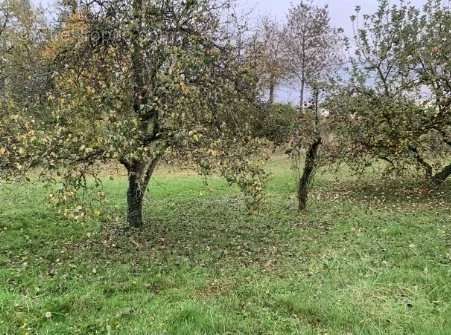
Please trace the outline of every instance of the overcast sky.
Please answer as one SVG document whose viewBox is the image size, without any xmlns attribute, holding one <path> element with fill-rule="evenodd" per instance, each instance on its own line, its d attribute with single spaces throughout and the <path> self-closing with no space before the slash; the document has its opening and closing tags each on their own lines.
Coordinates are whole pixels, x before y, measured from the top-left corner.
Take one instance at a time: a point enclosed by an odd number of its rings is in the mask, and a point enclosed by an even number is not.
<svg viewBox="0 0 451 335">
<path fill-rule="evenodd" d="M 332 22 L 334 26 L 343 28 L 347 34 L 352 34 L 352 26 L 350 21 L 350 17 L 354 12 L 354 8 L 361 5 L 362 13 L 373 13 L 377 8 L 377 0 L 316 0 L 315 3 L 323 5 L 328 4 Z M 268 16 L 284 20 L 291 4 L 295 4 L 301 1 L 299 0 L 237 0 L 240 6 L 243 10 L 252 11 L 252 16 L 255 17 Z M 427 0 L 411 0 L 412 4 L 416 6 L 423 6 Z M 395 0 L 390 1 L 393 3 L 399 2 Z"/>
</svg>

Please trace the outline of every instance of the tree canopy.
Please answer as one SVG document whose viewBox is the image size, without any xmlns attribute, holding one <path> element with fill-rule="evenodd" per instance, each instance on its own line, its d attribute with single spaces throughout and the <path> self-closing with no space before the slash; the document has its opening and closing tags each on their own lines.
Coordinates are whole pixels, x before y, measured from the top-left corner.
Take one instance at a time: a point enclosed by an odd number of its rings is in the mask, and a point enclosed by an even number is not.
<svg viewBox="0 0 451 335">
<path fill-rule="evenodd" d="M 451 128 L 451 93 L 450 89 L 451 65 L 449 58 L 451 32 L 448 28 L 450 24 L 451 14 L 446 4 L 434 0 L 427 3 L 423 10 L 404 4 L 397 6 L 390 6 L 388 1 L 380 1 L 378 11 L 372 15 L 364 15 L 362 21 L 357 25 L 360 9 L 353 18 L 356 26 L 356 50 L 353 58 L 349 84 L 343 88 L 335 100 L 334 116 L 339 136 L 336 153 L 355 163 L 366 163 L 380 159 L 389 163 L 390 168 L 399 171 L 411 166 L 417 166 L 434 184 L 439 184 L 449 176 L 451 167 L 445 160 L 449 153 Z"/>
<path fill-rule="evenodd" d="M 262 188 L 264 174 L 258 163 L 258 140 L 252 138 L 249 123 L 254 108 L 258 107 L 255 79 L 250 66 L 240 57 L 232 26 L 224 14 L 229 4 L 215 1 L 134 1 L 110 1 L 102 3 L 81 2 L 65 11 L 53 33 L 39 53 L 52 68 L 51 89 L 46 91 L 45 100 L 40 103 L 32 131 L 43 134 L 37 141 L 40 145 L 28 146 L 26 151 L 45 171 L 62 171 L 64 183 L 72 195 L 88 176 L 96 172 L 96 163 L 117 160 L 128 170 L 128 221 L 132 226 L 143 225 L 142 210 L 143 198 L 154 169 L 160 159 L 186 160 L 199 166 L 201 172 L 218 171 L 231 182 L 236 182 L 244 190 L 250 205 Z M 7 139 L 11 140 L 10 134 L 6 134 Z"/>
</svg>

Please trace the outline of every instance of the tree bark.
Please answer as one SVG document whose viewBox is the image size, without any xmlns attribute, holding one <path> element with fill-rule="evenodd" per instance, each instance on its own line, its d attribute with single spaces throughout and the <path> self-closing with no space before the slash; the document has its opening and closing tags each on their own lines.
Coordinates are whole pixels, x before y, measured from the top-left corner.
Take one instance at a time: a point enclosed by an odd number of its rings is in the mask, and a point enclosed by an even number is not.
<svg viewBox="0 0 451 335">
<path fill-rule="evenodd" d="M 301 84 L 300 91 L 300 111 L 301 117 L 304 113 L 304 102 L 305 98 L 304 97 L 305 93 L 306 77 L 306 49 L 305 51 L 306 47 L 305 35 L 303 35 L 302 38 L 302 55 L 301 53 L 302 60 L 301 81 L 300 86 Z"/>
<path fill-rule="evenodd" d="M 304 99 L 305 91 L 305 80 L 304 75 L 302 75 L 300 91 L 300 111 L 301 117 L 304 113 L 304 105 L 305 97 Z"/>
<path fill-rule="evenodd" d="M 271 81 L 269 85 L 269 97 L 268 104 L 271 105 L 274 103 L 275 91 L 275 85 L 273 81 Z"/>
<path fill-rule="evenodd" d="M 158 162 L 159 158 L 154 158 L 146 162 L 135 162 L 134 164 L 126 165 L 128 172 L 128 180 L 127 203 L 128 206 L 127 211 L 127 221 L 130 227 L 137 228 L 142 227 L 144 223 L 143 218 L 143 205 L 144 197 L 146 192 L 152 175 Z"/>
<path fill-rule="evenodd" d="M 127 195 L 128 210 L 127 213 L 127 221 L 130 227 L 139 228 L 143 226 L 143 204 L 144 194 L 140 190 L 139 184 L 133 181 L 129 180 L 129 187 Z"/>
<path fill-rule="evenodd" d="M 303 173 L 298 185 L 298 207 L 299 211 L 304 211 L 307 207 L 308 197 L 310 185 L 317 165 L 318 156 L 319 150 L 322 140 L 320 130 L 319 102 L 319 90 L 314 86 L 314 101 L 315 105 L 314 114 L 315 119 L 314 124 L 314 131 L 315 135 L 313 143 L 311 143 L 307 151 L 305 161 Z M 303 110 L 301 108 L 301 113 Z"/>
<path fill-rule="evenodd" d="M 143 202 L 145 191 L 142 187 L 147 187 L 140 182 L 141 176 L 140 177 L 141 170 L 131 168 L 128 172 L 128 181 L 127 202 L 128 206 L 127 213 L 127 222 L 131 227 L 138 228 L 143 226 Z"/>
<path fill-rule="evenodd" d="M 409 148 L 412 152 L 416 160 L 420 166 L 424 169 L 426 178 L 429 179 L 433 178 L 433 169 L 431 165 L 425 161 L 421 155 L 420 154 L 416 146 L 414 145 L 410 145 Z"/>
<path fill-rule="evenodd" d="M 155 119 L 155 114 L 148 110 L 149 87 L 146 85 L 145 66 L 143 47 L 140 40 L 142 35 L 143 7 L 143 0 L 132 0 L 134 26 L 132 30 L 132 50 L 131 57 L 133 88 L 133 109 L 139 121 L 139 127 L 142 133 L 143 145 L 147 136 L 150 122 Z M 127 202 L 128 206 L 127 213 L 127 218 L 128 224 L 132 227 L 138 228 L 143 226 L 143 203 L 145 194 L 152 174 L 158 159 L 156 158 L 150 158 L 147 160 L 140 160 L 122 161 L 128 172 L 128 181 Z"/>
<path fill-rule="evenodd" d="M 320 145 L 322 141 L 319 135 L 314 142 L 310 145 L 306 155 L 305 164 L 302 177 L 299 181 L 298 190 L 298 207 L 299 211 L 304 211 L 307 207 L 308 197 L 309 191 L 309 187 L 311 183 L 317 163 L 318 154 Z"/>
<path fill-rule="evenodd" d="M 438 186 L 442 184 L 451 174 L 451 164 L 450 164 L 445 167 L 439 172 L 432 177 L 432 181 L 434 185 Z"/>
</svg>

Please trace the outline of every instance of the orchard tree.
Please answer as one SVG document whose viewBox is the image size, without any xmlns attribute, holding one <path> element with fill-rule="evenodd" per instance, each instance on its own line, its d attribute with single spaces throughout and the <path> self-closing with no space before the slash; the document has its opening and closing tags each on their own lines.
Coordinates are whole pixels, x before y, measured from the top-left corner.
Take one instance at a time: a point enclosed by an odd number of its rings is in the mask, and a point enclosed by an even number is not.
<svg viewBox="0 0 451 335">
<path fill-rule="evenodd" d="M 306 209 L 309 189 L 318 161 L 319 149 L 322 141 L 320 129 L 321 114 L 320 109 L 320 98 L 326 93 L 325 89 L 333 83 L 338 69 L 342 62 L 341 52 L 345 45 L 345 41 L 342 35 L 342 30 L 331 27 L 328 7 L 319 7 L 309 2 L 302 2 L 289 10 L 287 26 L 284 31 L 284 52 L 289 76 L 299 83 L 300 93 L 300 112 L 297 126 L 292 141 L 291 155 L 295 163 L 295 167 L 299 173 L 298 184 L 298 206 L 300 211 Z M 311 92 L 311 102 L 309 108 L 305 109 L 305 101 L 307 89 Z M 303 170 L 300 159 L 305 149 L 306 154 Z"/>
<path fill-rule="evenodd" d="M 267 90 L 268 94 L 268 104 L 272 105 L 274 102 L 276 86 L 287 76 L 287 70 L 283 54 L 283 41 L 282 30 L 278 23 L 267 17 L 262 20 L 257 33 L 255 51 L 254 51 L 257 55 L 257 66 L 260 83 L 263 89 Z"/>
<path fill-rule="evenodd" d="M 392 170 L 399 171 L 415 166 L 422 170 L 429 181 L 436 185 L 442 183 L 451 173 L 451 163 L 443 164 L 449 158 L 451 126 L 451 64 L 449 60 L 451 32 L 449 28 L 451 21 L 451 14 L 448 5 L 439 0 L 430 0 L 422 10 L 405 4 L 398 6 L 390 6 L 388 1 L 380 0 L 378 11 L 372 15 L 364 15 L 361 21 L 358 8 L 353 20 L 356 26 L 356 53 L 354 58 L 350 85 L 343 90 L 335 100 L 334 115 L 336 122 L 340 145 L 335 154 L 344 158 L 360 169 L 375 160 L 385 160 Z"/>
<path fill-rule="evenodd" d="M 409 144 L 417 163 L 423 166 L 427 177 L 436 185 L 440 184 L 451 175 L 451 162 L 449 158 L 451 146 L 451 62 L 449 56 L 451 52 L 451 10 L 449 1 L 435 0 L 429 0 L 422 10 L 410 8 L 406 17 L 406 21 L 402 31 L 404 47 L 401 54 L 400 64 L 407 63 L 410 76 L 415 79 L 415 83 L 422 91 L 426 91 L 422 100 L 423 109 L 422 126 L 415 141 Z M 428 157 L 437 161 L 432 164 L 427 162 Z M 448 159 L 448 164 L 440 164 L 443 159 Z"/>
<path fill-rule="evenodd" d="M 299 83 L 300 101 L 300 105 L 301 115 L 304 109 L 306 95 L 308 88 L 313 89 L 314 86 L 318 86 L 318 82 L 324 80 L 324 75 L 334 70 L 341 61 L 339 53 L 342 46 L 341 29 L 334 29 L 331 25 L 328 7 L 319 7 L 310 2 L 303 1 L 289 9 L 288 20 L 282 39 L 284 42 L 284 55 L 289 77 Z"/>
<path fill-rule="evenodd" d="M 248 120 L 256 106 L 257 87 L 252 67 L 239 56 L 240 52 L 225 14 L 229 4 L 206 0 L 191 1 L 173 0 L 111 0 L 104 2 L 81 2 L 71 11 L 66 11 L 58 31 L 46 51 L 48 61 L 55 64 L 54 87 L 49 94 L 47 108 L 49 117 L 46 123 L 47 128 L 42 141 L 49 150 L 41 162 L 45 166 L 64 171 L 65 196 L 73 195 L 89 174 L 95 173 L 96 163 L 116 160 L 124 166 L 128 173 L 128 223 L 135 228 L 143 225 L 143 200 L 154 170 L 161 159 L 185 159 L 198 165 L 201 172 L 218 171 L 230 182 L 235 182 L 242 188 L 250 205 L 260 200 L 264 177 L 258 157 L 259 143 L 252 138 Z"/>
</svg>

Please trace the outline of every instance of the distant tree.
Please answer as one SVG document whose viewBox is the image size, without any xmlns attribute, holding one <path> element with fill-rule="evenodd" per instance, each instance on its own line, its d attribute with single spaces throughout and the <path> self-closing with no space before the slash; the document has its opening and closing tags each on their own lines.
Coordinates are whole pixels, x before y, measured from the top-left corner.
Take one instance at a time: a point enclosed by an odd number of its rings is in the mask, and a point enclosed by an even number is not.
<svg viewBox="0 0 451 335">
<path fill-rule="evenodd" d="M 320 7 L 308 2 L 302 2 L 290 8 L 288 16 L 288 20 L 282 40 L 284 41 L 284 50 L 288 75 L 293 79 L 299 83 L 300 97 L 300 109 L 302 114 L 305 106 L 306 90 L 316 85 L 316 83 L 324 79 L 327 74 L 336 69 L 337 64 L 341 61 L 339 51 L 342 46 L 340 37 L 341 29 L 337 30 L 330 25 L 330 19 L 328 7 Z"/>
<path fill-rule="evenodd" d="M 266 16 L 262 21 L 260 25 L 257 33 L 255 51 L 257 54 L 257 70 L 260 81 L 260 85 L 268 92 L 268 104 L 274 104 L 275 92 L 277 85 L 287 76 L 287 70 L 283 53 L 282 29 L 276 22 Z"/>
</svg>

